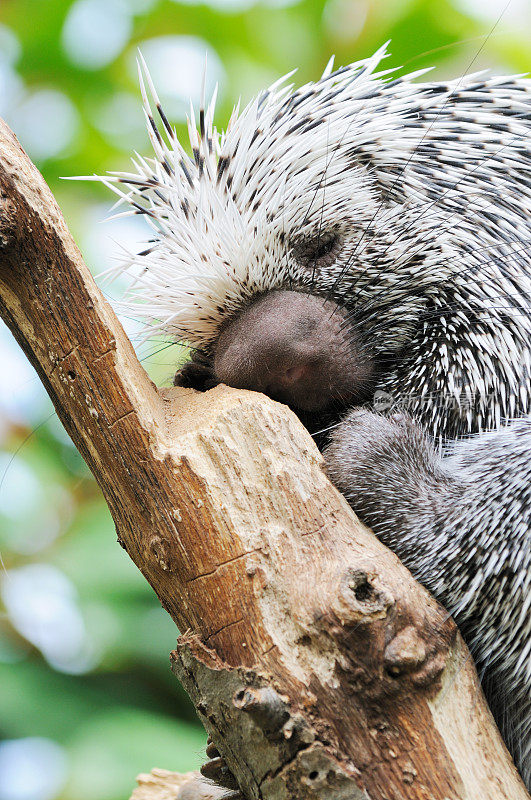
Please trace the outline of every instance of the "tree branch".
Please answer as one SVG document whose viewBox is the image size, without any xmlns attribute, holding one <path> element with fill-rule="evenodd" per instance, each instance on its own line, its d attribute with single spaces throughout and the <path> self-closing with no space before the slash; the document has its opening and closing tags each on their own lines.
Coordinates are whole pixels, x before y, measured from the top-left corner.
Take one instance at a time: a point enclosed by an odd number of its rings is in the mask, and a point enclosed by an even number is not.
<svg viewBox="0 0 531 800">
<path fill-rule="evenodd" d="M 360 522 L 322 472 L 322 459 L 308 433 L 288 409 L 260 395 L 218 387 L 203 395 L 185 389 L 157 389 L 147 377 L 110 306 L 106 303 L 81 258 L 50 191 L 5 124 L 0 126 L 0 312 L 37 370 L 62 421 L 99 482 L 116 524 L 118 539 L 154 589 L 181 631 L 186 631 L 172 657 L 172 667 L 188 691 L 217 749 L 227 762 L 246 798 L 306 798 L 392 800 L 481 800 L 527 797 L 483 700 L 470 657 L 452 621 L 397 560 Z"/>
</svg>

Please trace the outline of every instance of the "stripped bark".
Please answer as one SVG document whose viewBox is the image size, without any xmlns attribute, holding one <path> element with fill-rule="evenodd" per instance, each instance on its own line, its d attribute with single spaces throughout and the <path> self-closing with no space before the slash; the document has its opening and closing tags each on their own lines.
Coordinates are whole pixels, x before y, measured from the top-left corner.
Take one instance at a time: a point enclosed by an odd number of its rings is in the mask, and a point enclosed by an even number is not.
<svg viewBox="0 0 531 800">
<path fill-rule="evenodd" d="M 0 126 L 0 312 L 38 372 L 65 427 L 96 477 L 115 520 L 119 541 L 147 579 L 183 634 L 172 657 L 172 667 L 189 693 L 202 720 L 247 799 L 310 798 L 384 800 L 521 800 L 528 797 L 485 705 L 469 655 L 449 616 L 413 579 L 400 562 L 359 521 L 323 473 L 321 456 L 305 429 L 288 409 L 258 394 L 218 387 L 203 395 L 186 389 L 157 389 L 148 378 L 114 314 L 98 290 L 73 241 L 51 193 L 6 126 Z"/>
</svg>

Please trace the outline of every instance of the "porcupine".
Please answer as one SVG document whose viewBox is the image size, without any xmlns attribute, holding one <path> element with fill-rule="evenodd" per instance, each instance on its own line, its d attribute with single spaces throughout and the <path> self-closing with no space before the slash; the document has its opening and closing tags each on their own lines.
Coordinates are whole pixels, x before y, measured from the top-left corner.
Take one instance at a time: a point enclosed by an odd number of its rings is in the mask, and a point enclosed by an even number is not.
<svg viewBox="0 0 531 800">
<path fill-rule="evenodd" d="M 530 727 L 531 683 L 529 527 L 531 515 L 531 384 L 531 162 L 530 158 L 531 82 L 520 77 L 490 77 L 481 72 L 450 82 L 414 82 L 424 71 L 396 78 L 391 70 L 376 72 L 386 46 L 370 58 L 333 71 L 332 62 L 318 81 L 295 89 L 282 78 L 241 111 L 236 107 L 224 134 L 213 128 L 215 97 L 201 108 L 197 130 L 193 109 L 188 123 L 192 156 L 187 155 L 163 112 L 145 65 L 140 70 L 145 111 L 155 159 L 135 161 L 136 173 L 113 173 L 105 182 L 150 223 L 155 233 L 148 248 L 117 269 L 136 273 L 130 302 L 163 333 L 194 348 L 191 359 L 177 374 L 175 383 L 204 389 L 218 382 L 261 391 L 292 406 L 310 426 L 331 428 L 324 452 L 328 473 L 359 515 L 454 615 L 474 655 L 493 713 L 528 787 L 531 781 Z M 393 413 L 375 414 L 366 404 L 375 396 L 389 398 Z M 157 126 L 150 105 L 146 82 L 161 122 Z"/>
</svg>

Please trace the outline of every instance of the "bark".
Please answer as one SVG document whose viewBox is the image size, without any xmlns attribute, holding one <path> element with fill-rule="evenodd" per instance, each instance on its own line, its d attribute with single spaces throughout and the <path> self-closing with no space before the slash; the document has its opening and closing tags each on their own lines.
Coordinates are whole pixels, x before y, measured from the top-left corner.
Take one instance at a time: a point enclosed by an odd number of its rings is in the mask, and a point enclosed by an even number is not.
<svg viewBox="0 0 531 800">
<path fill-rule="evenodd" d="M 111 308 L 101 296 L 73 241 L 51 193 L 6 126 L 0 126 L 0 312 L 38 372 L 65 427 L 97 478 L 115 522 L 119 541 L 149 582 L 183 634 L 172 657 L 172 668 L 187 689 L 216 748 L 227 763 L 246 799 L 314 798 L 363 800 L 520 800 L 527 797 L 486 706 L 468 653 L 449 616 L 413 579 L 400 562 L 359 521 L 323 473 L 321 457 L 308 433 L 288 409 L 258 394 L 218 387 L 203 395 L 186 389 L 157 389 L 147 377 Z"/>
</svg>

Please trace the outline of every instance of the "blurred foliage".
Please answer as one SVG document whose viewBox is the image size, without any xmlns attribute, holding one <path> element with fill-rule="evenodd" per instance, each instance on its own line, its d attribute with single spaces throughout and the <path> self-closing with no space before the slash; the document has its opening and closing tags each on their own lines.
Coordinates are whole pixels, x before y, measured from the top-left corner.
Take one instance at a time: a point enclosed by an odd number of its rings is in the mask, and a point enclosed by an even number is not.
<svg viewBox="0 0 531 800">
<path fill-rule="evenodd" d="M 5 329 L 0 327 L 0 549 L 2 555 L 0 637 L 0 763 L 0 800 L 117 800 L 128 796 L 135 775 L 156 765 L 181 771 L 199 766 L 205 739 L 187 699 L 169 670 L 168 656 L 177 632 L 146 583 L 117 544 L 112 522 L 95 483 L 61 428 L 39 382 Z M 137 46 L 146 54 L 162 98 L 184 137 L 187 96 L 197 97 L 205 51 L 209 51 L 209 76 L 220 81 L 218 128 L 227 122 L 233 102 L 240 96 L 245 103 L 261 87 L 297 66 L 297 81 L 316 80 L 332 52 L 339 64 L 367 56 L 386 39 L 392 39 L 390 64 L 412 70 L 436 64 L 439 78 L 490 67 L 504 73 L 527 71 L 530 65 L 531 24 L 529 0 L 485 3 L 481 0 L 251 0 L 212 0 L 208 3 L 141 0 L 0 0 L 0 113 L 8 120 L 51 186 L 90 266 L 97 272 L 109 264 L 117 248 L 110 237 L 130 245 L 146 235 L 141 222 L 100 224 L 111 202 L 107 191 L 97 183 L 61 182 L 60 177 L 126 168 L 132 149 L 149 150 L 138 96 L 135 59 Z M 180 353 L 157 342 L 144 345 L 140 351 L 151 377 L 160 383 L 169 381 Z M 134 322 L 124 321 L 134 336 Z"/>
</svg>

